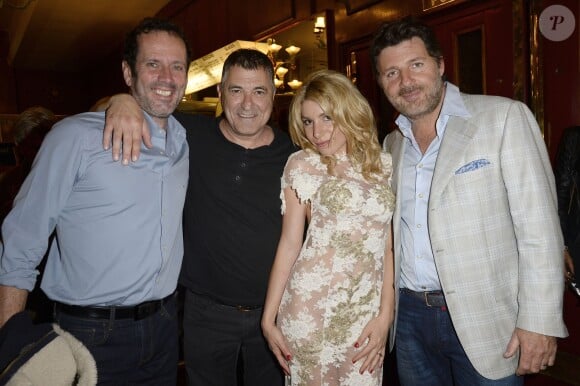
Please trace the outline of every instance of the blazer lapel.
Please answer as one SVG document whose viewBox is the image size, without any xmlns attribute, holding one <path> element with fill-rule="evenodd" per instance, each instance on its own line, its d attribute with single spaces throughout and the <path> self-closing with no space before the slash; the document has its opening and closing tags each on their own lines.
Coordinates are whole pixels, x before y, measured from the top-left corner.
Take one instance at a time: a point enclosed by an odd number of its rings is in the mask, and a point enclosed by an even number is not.
<svg viewBox="0 0 580 386">
<path fill-rule="evenodd" d="M 398 130 L 396 133 L 390 134 L 394 137 L 388 139 L 389 144 L 384 148 L 391 153 L 393 164 L 392 188 L 397 198 L 395 202 L 395 207 L 392 220 L 394 229 L 393 242 L 394 253 L 395 259 L 394 263 L 395 267 L 395 288 L 398 288 L 400 275 L 400 256 L 399 252 L 401 249 L 400 226 L 401 218 L 401 200 L 398 193 L 398 189 L 401 185 L 403 160 L 406 144 L 406 139 Z M 398 302 L 398 294 L 396 291 L 396 298 Z"/>
<path fill-rule="evenodd" d="M 437 158 L 432 183 L 430 197 L 430 203 L 433 198 L 439 198 L 457 169 L 460 167 L 465 159 L 465 153 L 477 130 L 477 126 L 466 123 L 465 119 L 460 117 L 451 116 L 447 124 Z"/>
<path fill-rule="evenodd" d="M 401 182 L 401 170 L 403 163 L 403 159 L 405 144 L 405 140 L 401 133 L 397 133 L 392 145 L 391 149 L 391 154 L 394 166 L 392 179 L 393 183 L 393 190 L 396 194 Z"/>
</svg>

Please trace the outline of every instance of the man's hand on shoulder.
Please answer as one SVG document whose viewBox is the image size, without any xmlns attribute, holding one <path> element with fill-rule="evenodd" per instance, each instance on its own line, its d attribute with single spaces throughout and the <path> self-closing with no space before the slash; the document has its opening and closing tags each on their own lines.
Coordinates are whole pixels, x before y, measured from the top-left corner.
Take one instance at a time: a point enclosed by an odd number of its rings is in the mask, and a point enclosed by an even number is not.
<svg viewBox="0 0 580 386">
<path fill-rule="evenodd" d="M 129 160 L 136 162 L 140 154 L 141 140 L 150 149 L 152 146 L 150 134 L 145 118 L 141 109 L 133 97 L 128 94 L 118 94 L 110 97 L 106 112 L 106 117 L 103 138 L 103 147 L 109 150 L 112 140 L 112 154 L 115 161 L 119 160 L 122 147 L 122 163 L 125 165 L 129 164 Z"/>
<path fill-rule="evenodd" d="M 557 338 L 517 328 L 516 328 L 504 354 L 504 358 L 509 358 L 516 354 L 519 347 L 520 354 L 519 364 L 515 374 L 520 375 L 535 373 L 545 369 L 549 366 L 553 366 L 555 360 L 557 348 Z"/>
</svg>

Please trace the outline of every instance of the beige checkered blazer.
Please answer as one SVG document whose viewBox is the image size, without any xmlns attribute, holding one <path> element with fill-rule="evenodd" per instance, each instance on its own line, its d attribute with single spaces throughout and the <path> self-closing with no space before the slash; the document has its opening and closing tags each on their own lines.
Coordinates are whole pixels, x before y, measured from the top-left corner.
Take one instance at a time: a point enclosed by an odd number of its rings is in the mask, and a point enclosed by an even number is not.
<svg viewBox="0 0 580 386">
<path fill-rule="evenodd" d="M 479 373 L 488 378 L 497 379 L 514 373 L 519 358 L 504 359 L 503 355 L 515 327 L 557 337 L 568 336 L 562 317 L 563 289 L 563 243 L 559 225 L 553 173 L 542 136 L 534 117 L 523 103 L 504 98 L 461 94 L 471 118 L 451 117 L 445 131 L 436 164 L 429 201 L 428 224 L 432 248 L 440 280 L 456 332 L 470 360 Z M 401 180 L 400 172 L 406 141 L 398 130 L 385 139 L 384 148 L 394 156 L 393 188 L 396 193 Z M 399 284 L 401 263 L 400 212 L 401 201 L 398 196 L 393 219 L 395 258 L 395 287 Z M 396 319 L 390 335 L 393 348 Z"/>
</svg>

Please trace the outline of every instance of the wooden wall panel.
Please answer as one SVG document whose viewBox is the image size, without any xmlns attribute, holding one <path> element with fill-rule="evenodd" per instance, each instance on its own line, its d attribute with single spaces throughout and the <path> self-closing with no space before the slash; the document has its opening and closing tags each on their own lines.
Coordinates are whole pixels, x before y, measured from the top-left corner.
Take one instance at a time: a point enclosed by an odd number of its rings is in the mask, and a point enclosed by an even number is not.
<svg viewBox="0 0 580 386">
<path fill-rule="evenodd" d="M 68 73 L 54 72 L 20 71 L 16 70 L 15 75 L 18 87 L 16 97 L 19 112 L 29 107 L 38 105 L 46 107 L 56 114 L 60 114 L 69 115 L 87 111 L 98 98 L 93 98 L 93 96 L 87 93 L 88 88 L 87 85 L 91 75 L 90 73 Z M 118 73 L 121 73 L 119 61 Z"/>
<path fill-rule="evenodd" d="M 335 38 L 339 44 L 357 39 L 366 36 L 372 36 L 380 24 L 386 21 L 393 20 L 412 14 L 419 14 L 421 1 L 400 1 L 396 2 L 390 1 L 383 1 L 368 7 L 350 15 L 347 14 L 347 7 L 343 4 L 337 4 L 337 8 L 335 8 L 336 32 Z"/>
<path fill-rule="evenodd" d="M 516 53 L 514 50 L 514 24 L 512 21 L 512 16 L 511 5 L 507 2 L 499 2 L 497 6 L 488 8 L 484 11 L 483 24 L 485 27 L 485 44 L 486 66 L 485 70 L 486 74 L 486 94 L 505 96 L 511 98 L 515 98 L 520 97 L 523 102 L 526 102 L 525 95 L 517 95 L 517 91 L 515 83 L 514 62 Z M 527 70 L 522 68 L 520 74 Z"/>
<path fill-rule="evenodd" d="M 229 11 L 226 2 L 220 1 L 194 1 L 180 11 L 180 13 L 171 18 L 183 29 L 192 50 L 192 54 L 194 58 L 203 56 L 231 42 L 235 33 L 234 29 L 236 26 L 231 24 L 228 17 Z"/>
<path fill-rule="evenodd" d="M 5 59 L 0 59 L 0 113 L 9 113 L 17 111 L 16 94 L 16 90 L 14 78 L 12 68 L 8 64 Z"/>
<path fill-rule="evenodd" d="M 234 2 L 236 9 L 233 9 L 235 15 L 241 15 L 248 24 L 248 32 L 253 36 L 257 36 L 261 34 L 265 34 L 293 23 L 296 21 L 296 0 L 270 0 L 262 2 Z"/>
<path fill-rule="evenodd" d="M 561 41 L 552 41 L 545 38 L 540 34 L 541 44 L 540 48 L 541 62 L 542 66 L 540 70 L 543 77 L 543 91 L 544 113 L 544 137 L 549 147 L 550 155 L 554 158 L 564 129 L 571 126 L 580 125 L 580 0 L 539 0 L 540 12 L 548 6 L 556 4 L 565 6 L 575 14 L 576 24 L 574 32 L 568 39 Z"/>
<path fill-rule="evenodd" d="M 16 92 L 13 73 L 12 69 L 8 62 L 9 50 L 9 39 L 8 32 L 0 27 L 0 103 L 0 113 L 7 112 L 13 112 L 16 108 L 16 102 L 15 98 Z"/>
</svg>

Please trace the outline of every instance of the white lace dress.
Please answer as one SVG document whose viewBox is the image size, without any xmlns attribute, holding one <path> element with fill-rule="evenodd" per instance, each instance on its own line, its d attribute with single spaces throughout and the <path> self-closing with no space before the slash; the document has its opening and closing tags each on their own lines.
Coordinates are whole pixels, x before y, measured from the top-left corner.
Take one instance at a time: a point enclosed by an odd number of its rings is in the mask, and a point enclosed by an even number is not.
<svg viewBox="0 0 580 386">
<path fill-rule="evenodd" d="M 285 208 L 283 189 L 289 186 L 295 191 L 301 202 L 309 202 L 311 206 L 311 219 L 303 247 L 294 265 L 282 299 L 277 322 L 289 343 L 293 357 L 290 363 L 292 385 L 342 386 L 355 385 L 382 385 L 382 368 L 371 373 L 359 374 L 360 362 L 353 365 L 352 359 L 358 349 L 354 349 L 354 344 L 366 324 L 378 313 L 383 279 L 383 262 L 388 230 L 394 207 L 395 198 L 390 187 L 392 163 L 390 154 L 381 154 L 384 174 L 380 181 L 370 183 L 364 179 L 361 173 L 355 170 L 345 155 L 339 157 L 335 169 L 335 176 L 329 176 L 326 165 L 321 163 L 319 155 L 308 151 L 298 151 L 289 157 L 282 179 L 282 212 Z"/>
</svg>

